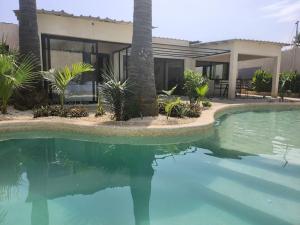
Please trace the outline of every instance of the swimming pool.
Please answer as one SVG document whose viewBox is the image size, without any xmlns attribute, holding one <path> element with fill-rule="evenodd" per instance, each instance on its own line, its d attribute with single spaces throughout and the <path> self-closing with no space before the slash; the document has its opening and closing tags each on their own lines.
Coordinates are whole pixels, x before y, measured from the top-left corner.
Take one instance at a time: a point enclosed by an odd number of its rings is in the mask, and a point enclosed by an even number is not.
<svg viewBox="0 0 300 225">
<path fill-rule="evenodd" d="M 219 118 L 216 122 L 214 128 L 205 133 L 195 134 L 195 138 L 177 137 L 167 142 L 165 137 L 153 138 L 96 137 L 48 132 L 16 133 L 1 136 L 0 147 L 0 224 L 15 225 L 75 225 L 79 224 L 92 225 L 149 225 L 199 225 L 270 224 L 274 225 L 285 224 L 300 224 L 300 110 L 261 111 L 229 112 Z"/>
</svg>

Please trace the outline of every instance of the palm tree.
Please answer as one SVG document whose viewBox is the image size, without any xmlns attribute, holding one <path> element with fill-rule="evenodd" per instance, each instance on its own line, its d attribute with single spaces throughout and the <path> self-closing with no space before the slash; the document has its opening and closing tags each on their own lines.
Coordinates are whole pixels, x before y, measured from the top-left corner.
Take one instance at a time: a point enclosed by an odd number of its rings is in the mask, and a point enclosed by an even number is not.
<svg viewBox="0 0 300 225">
<path fill-rule="evenodd" d="M 75 79 L 78 76 L 83 73 L 88 72 L 94 71 L 93 66 L 88 64 L 82 63 L 76 63 L 78 64 L 73 64 L 70 69 L 67 65 L 63 69 L 59 70 L 53 69 L 48 70 L 50 71 L 42 72 L 44 79 L 45 79 L 50 82 L 53 88 L 55 88 L 60 96 L 60 102 L 62 109 L 64 105 L 65 91 L 67 87 L 71 80 Z"/>
<path fill-rule="evenodd" d="M 38 73 L 41 69 L 40 48 L 40 42 L 38 32 L 38 28 L 36 8 L 36 0 L 19 0 L 19 11 L 17 15 L 19 22 L 19 47 L 20 55 L 32 55 L 38 63 L 34 71 Z M 47 93 L 45 89 L 43 80 L 39 77 L 35 83 L 34 87 L 30 89 L 23 90 L 19 92 L 14 95 L 14 106 L 19 109 L 23 110 L 32 108 L 37 105 L 41 104 L 43 102 L 47 101 Z"/>
<path fill-rule="evenodd" d="M 39 73 L 34 72 L 36 66 L 34 60 L 30 57 L 25 57 L 21 59 L 17 60 L 17 58 L 15 55 L 7 54 L 0 54 L 0 96 L 2 103 L 1 111 L 3 114 L 7 113 L 7 108 L 8 102 L 15 90 L 20 89 L 26 89 L 32 86 L 35 80 Z"/>
<path fill-rule="evenodd" d="M 156 98 L 156 93 L 154 73 L 154 68 L 152 44 L 152 0 L 134 0 L 134 7 L 133 30 L 133 36 L 131 54 L 129 64 L 129 81 L 134 84 L 132 89 L 133 94 L 129 100 L 129 105 L 127 111 L 129 111 L 130 117 L 141 116 L 154 116 L 158 115 L 157 103 Z"/>
<path fill-rule="evenodd" d="M 21 55 L 24 55 L 33 54 L 36 59 L 40 62 L 40 43 L 38 33 L 37 17 L 36 12 L 36 0 L 19 0 L 19 8 L 20 8 L 18 17 L 19 23 L 19 43 L 20 51 Z"/>
</svg>

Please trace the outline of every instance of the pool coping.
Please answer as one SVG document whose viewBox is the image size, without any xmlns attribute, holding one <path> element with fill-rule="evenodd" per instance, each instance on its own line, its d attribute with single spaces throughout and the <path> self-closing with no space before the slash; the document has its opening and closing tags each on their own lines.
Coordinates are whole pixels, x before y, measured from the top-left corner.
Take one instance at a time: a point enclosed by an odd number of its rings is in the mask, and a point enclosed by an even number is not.
<svg viewBox="0 0 300 225">
<path fill-rule="evenodd" d="M 243 110 L 274 109 L 300 109 L 300 102 L 265 102 L 261 103 L 245 102 L 243 103 L 213 103 L 212 109 L 204 110 L 201 115 L 201 116 L 191 123 L 171 125 L 138 125 L 138 123 L 134 126 L 134 122 L 129 125 L 125 123 L 127 122 L 111 125 L 100 124 L 94 121 L 69 120 L 65 118 L 65 120 L 49 118 L 37 119 L 9 120 L 0 122 L 0 134 L 2 133 L 22 131 L 58 131 L 96 135 L 103 136 L 134 136 L 138 137 L 157 136 L 171 136 L 190 135 L 208 130 L 212 127 L 215 122 L 215 119 L 230 110 Z"/>
</svg>

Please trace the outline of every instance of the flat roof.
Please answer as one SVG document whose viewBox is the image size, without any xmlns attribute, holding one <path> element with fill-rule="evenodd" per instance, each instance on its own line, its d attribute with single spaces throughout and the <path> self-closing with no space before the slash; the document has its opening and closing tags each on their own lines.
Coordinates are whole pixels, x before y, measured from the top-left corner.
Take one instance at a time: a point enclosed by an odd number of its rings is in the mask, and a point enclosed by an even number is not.
<svg viewBox="0 0 300 225">
<path fill-rule="evenodd" d="M 117 19 L 105 18 L 97 17 L 89 15 L 90 16 L 80 15 L 76 15 L 69 13 L 68 13 L 63 10 L 59 11 L 53 10 L 38 9 L 36 14 L 44 14 L 74 18 L 85 19 L 90 20 L 94 20 L 102 22 L 106 22 L 124 24 L 133 24 L 132 21 L 116 20 Z M 154 37 L 152 38 L 171 40 L 185 42 L 190 42 L 190 46 L 208 45 L 213 44 L 229 43 L 230 42 L 239 41 L 252 42 L 266 44 L 270 44 L 282 46 L 290 46 L 291 44 L 281 42 L 267 41 L 263 40 L 247 39 L 237 39 L 239 38 L 216 41 L 203 42 L 197 41 L 190 41 L 182 39 L 171 38 L 167 37 Z M 14 10 L 14 11 L 17 17 L 19 10 Z"/>
<path fill-rule="evenodd" d="M 202 45 L 219 44 L 233 42 L 237 41 L 252 42 L 266 44 L 270 44 L 282 46 L 288 46 L 291 44 L 281 42 L 267 41 L 263 40 L 247 39 L 241 39 L 235 38 L 237 39 L 231 39 L 216 41 L 206 42 L 196 43 L 193 45 Z"/>
<path fill-rule="evenodd" d="M 132 23 L 131 21 L 117 20 L 106 17 L 108 18 L 105 18 L 97 17 L 89 15 L 90 16 L 80 15 L 73 15 L 75 14 L 68 13 L 63 10 L 59 11 L 53 10 L 37 9 L 37 14 L 43 14 L 59 16 L 67 17 L 84 19 L 100 21 L 101 22 L 119 23 L 129 24 L 133 24 Z M 19 12 L 19 10 L 14 10 L 16 17 Z"/>
</svg>

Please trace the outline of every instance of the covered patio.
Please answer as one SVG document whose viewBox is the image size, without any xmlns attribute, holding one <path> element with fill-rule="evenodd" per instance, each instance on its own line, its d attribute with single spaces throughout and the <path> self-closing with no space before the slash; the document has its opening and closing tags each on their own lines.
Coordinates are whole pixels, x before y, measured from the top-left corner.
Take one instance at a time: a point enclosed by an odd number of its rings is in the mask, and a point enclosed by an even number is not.
<svg viewBox="0 0 300 225">
<path fill-rule="evenodd" d="M 225 49 L 229 51 L 227 53 L 210 56 L 198 58 L 196 61 L 196 70 L 198 65 L 202 65 L 206 63 L 215 63 L 227 65 L 227 70 L 228 75 L 222 78 L 228 81 L 226 93 L 229 99 L 234 99 L 237 95 L 237 84 L 239 69 L 239 62 L 244 61 L 260 59 L 265 58 L 273 58 L 273 70 L 271 71 L 273 75 L 271 96 L 276 98 L 278 94 L 279 78 L 280 71 L 281 53 L 281 48 L 288 44 L 281 43 L 261 41 L 250 40 L 236 39 L 231 40 L 220 41 L 216 42 L 200 43 L 195 44 L 195 47 L 205 47 L 217 49 Z M 226 75 L 226 71 L 224 71 Z"/>
</svg>

